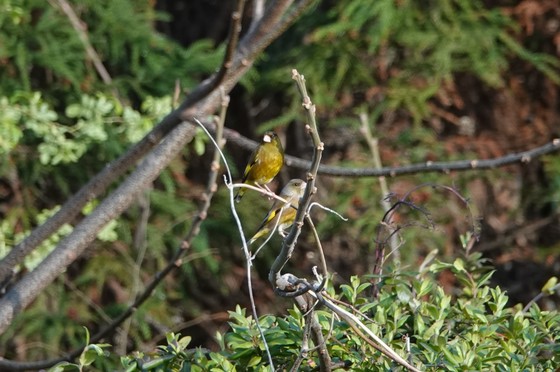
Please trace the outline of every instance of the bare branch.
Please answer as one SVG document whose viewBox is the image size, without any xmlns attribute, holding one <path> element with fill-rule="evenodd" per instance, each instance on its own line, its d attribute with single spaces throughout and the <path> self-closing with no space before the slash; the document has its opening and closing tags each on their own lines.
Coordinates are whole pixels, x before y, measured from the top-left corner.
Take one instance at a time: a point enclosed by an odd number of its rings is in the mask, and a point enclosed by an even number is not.
<svg viewBox="0 0 560 372">
<path fill-rule="evenodd" d="M 556 291 L 560 290 L 560 283 L 559 283 L 545 291 L 542 291 L 528 302 L 522 310 L 522 312 L 528 312 L 531 307 L 531 306 L 539 301 L 543 298 L 547 296 L 553 295 Z"/>
<path fill-rule="evenodd" d="M 407 192 L 394 203 L 389 210 L 386 211 L 376 229 L 376 240 L 375 257 L 372 272 L 373 276 L 370 282 L 372 283 L 371 294 L 373 298 L 377 298 L 379 291 L 380 278 L 385 258 L 384 252 L 387 241 L 391 241 L 402 230 L 409 227 L 422 227 L 432 229 L 436 226 L 429 211 L 420 206 L 414 204 L 410 199 L 411 194 L 422 188 L 429 187 L 451 193 L 463 204 L 468 213 L 467 218 L 472 230 L 470 231 L 472 235 L 473 241 L 478 240 L 480 233 L 480 225 L 472 210 L 468 199 L 464 197 L 455 189 L 449 186 L 426 183 L 414 187 Z M 397 211 L 403 205 L 413 210 L 420 212 L 427 222 L 426 226 L 416 223 L 400 223 L 398 227 L 394 226 L 392 222 L 393 216 Z M 382 231 L 385 227 L 389 230 L 389 236 L 386 238 L 381 238 Z"/>
<path fill-rule="evenodd" d="M 134 250 L 137 251 L 137 256 L 133 266 L 132 274 L 133 280 L 130 297 L 131 298 L 130 305 L 134 304 L 134 301 L 141 291 L 141 276 L 142 265 L 148 245 L 147 238 L 147 232 L 150 214 L 150 195 L 151 187 L 143 192 L 138 201 L 140 212 L 134 235 L 133 244 Z M 115 349 L 120 356 L 126 354 L 129 332 L 132 322 L 132 318 L 129 317 L 122 327 L 122 331 L 118 331 L 118 336 L 115 342 Z"/>
<path fill-rule="evenodd" d="M 315 117 L 315 106 L 311 101 L 306 89 L 304 76 L 300 74 L 294 69 L 292 72 L 292 77 L 295 81 L 302 98 L 302 105 L 305 110 L 308 123 L 306 127 L 312 139 L 314 147 L 311 163 L 307 176 L 307 184 L 305 192 L 299 205 L 295 220 L 290 232 L 284 241 L 280 252 L 271 267 L 268 279 L 277 293 L 283 293 L 279 289 L 276 282 L 280 279 L 280 272 L 290 257 L 294 248 L 303 224 L 303 220 L 308 212 L 311 201 L 311 196 L 316 192 L 315 183 L 317 173 L 322 156 L 323 146 L 318 133 Z"/>
<path fill-rule="evenodd" d="M 25 276 L 8 291 L 0 301 L 0 333 L 4 331 L 10 324 L 14 316 L 24 309 L 36 296 L 71 264 L 87 247 L 96 237 L 98 232 L 110 221 L 119 216 L 128 206 L 134 202 L 144 189 L 150 185 L 167 165 L 194 135 L 194 130 L 191 124 L 184 123 L 176 128 L 169 137 L 150 154 L 144 160 L 133 173 L 90 214 L 75 227 L 72 233 L 60 241 L 57 247 L 36 269 Z"/>
<path fill-rule="evenodd" d="M 410 174 L 439 172 L 440 173 L 449 173 L 453 171 L 466 171 L 475 170 L 492 169 L 518 163 L 522 164 L 526 164 L 542 156 L 560 151 L 560 139 L 555 139 L 548 143 L 542 146 L 525 151 L 517 153 L 508 154 L 504 156 L 491 159 L 478 159 L 447 162 L 430 162 L 397 167 L 369 168 L 348 168 L 320 165 L 318 173 L 322 175 L 337 177 L 367 177 L 398 176 Z M 286 165 L 299 169 L 309 169 L 310 162 L 306 160 L 291 156 L 285 156 Z"/>
<path fill-rule="evenodd" d="M 332 361 L 327 349 L 325 340 L 322 333 L 322 328 L 317 318 L 317 315 L 314 308 L 318 301 L 312 296 L 307 294 L 305 295 L 296 297 L 295 300 L 298 307 L 304 315 L 305 322 L 304 339 L 302 343 L 302 350 L 296 361 L 290 371 L 297 371 L 299 364 L 301 364 L 307 352 L 311 351 L 307 342 L 308 334 L 311 334 L 315 347 L 312 349 L 317 349 L 320 362 L 319 364 L 321 372 L 329 372 L 333 370 L 332 365 Z"/>
<path fill-rule="evenodd" d="M 418 372 L 421 371 L 410 364 L 390 347 L 381 339 L 376 335 L 357 317 L 341 307 L 333 303 L 320 293 L 316 293 L 317 299 L 324 305 L 335 313 L 340 317 L 345 320 L 348 325 L 354 330 L 354 332 L 370 345 L 375 348 L 388 357 L 401 365 L 411 371 Z"/>
<path fill-rule="evenodd" d="M 370 150 L 375 168 L 380 170 L 382 167 L 381 158 L 379 152 L 379 142 L 378 138 L 374 138 L 371 130 L 367 114 L 364 112 L 359 115 L 361 124 L 360 131 L 364 136 Z M 383 176 L 378 178 L 382 196 L 381 205 L 386 213 L 391 207 L 390 203 L 386 197 L 389 193 L 389 190 L 386 178 Z M 394 260 L 398 266 L 400 262 L 400 252 L 398 249 L 397 235 L 391 235 L 390 242 L 391 250 L 394 254 Z"/>
<path fill-rule="evenodd" d="M 464 160 L 445 162 L 431 162 L 414 164 L 402 166 L 375 168 L 377 167 L 349 168 L 321 164 L 318 170 L 318 174 L 326 176 L 358 178 L 365 177 L 393 177 L 412 174 L 427 173 L 437 172 L 446 174 L 455 171 L 470 171 L 492 169 L 514 164 L 519 164 L 524 165 L 543 156 L 555 153 L 560 151 L 560 139 L 555 139 L 544 145 L 526 151 L 510 154 L 500 157 L 488 159 L 480 159 Z M 236 131 L 226 128 L 224 133 L 230 145 L 236 146 L 248 150 L 254 149 L 258 143 L 241 135 Z M 311 168 L 311 161 L 287 154 L 285 156 L 285 164 L 296 169 L 307 170 Z M 212 126 L 205 123 L 205 126 L 212 132 Z"/>
<path fill-rule="evenodd" d="M 309 215 L 308 214 L 305 218 L 308 224 L 308 225 L 311 229 L 317 245 L 318 253 L 321 265 L 321 268 L 323 272 L 322 275 L 326 277 L 328 277 L 328 272 L 327 265 L 324 253 L 321 242 L 320 243 L 320 238 L 313 222 L 313 221 Z"/>
</svg>

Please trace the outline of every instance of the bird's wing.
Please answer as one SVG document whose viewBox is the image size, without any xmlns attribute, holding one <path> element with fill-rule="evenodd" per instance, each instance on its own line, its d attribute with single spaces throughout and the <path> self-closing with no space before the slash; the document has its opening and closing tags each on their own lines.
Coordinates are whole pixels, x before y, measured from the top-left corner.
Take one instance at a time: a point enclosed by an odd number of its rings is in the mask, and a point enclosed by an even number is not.
<svg viewBox="0 0 560 372">
<path fill-rule="evenodd" d="M 279 214 L 282 208 L 282 205 L 278 205 L 276 204 L 280 204 L 275 202 L 272 207 L 267 214 L 261 224 L 256 231 L 260 231 L 262 229 Z"/>
<path fill-rule="evenodd" d="M 258 146 L 253 152 L 250 157 L 249 161 L 245 169 L 243 178 L 242 182 L 245 182 L 247 179 L 250 171 L 253 167 L 254 165 L 260 161 L 260 156 L 261 146 Z"/>
<path fill-rule="evenodd" d="M 278 200 L 275 201 L 268 213 L 257 230 L 258 232 L 264 227 L 271 221 L 280 213 L 287 213 L 287 210 L 290 209 L 297 210 L 298 206 L 297 207 L 298 202 L 294 202 L 293 198 L 288 198 L 286 204 Z"/>
</svg>

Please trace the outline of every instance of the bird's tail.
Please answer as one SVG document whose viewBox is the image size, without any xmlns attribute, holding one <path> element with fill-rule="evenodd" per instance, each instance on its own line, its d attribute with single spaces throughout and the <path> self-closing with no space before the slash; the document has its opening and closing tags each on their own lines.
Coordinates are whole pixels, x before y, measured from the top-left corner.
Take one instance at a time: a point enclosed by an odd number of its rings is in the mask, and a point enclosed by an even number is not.
<svg viewBox="0 0 560 372">
<path fill-rule="evenodd" d="M 242 187 L 243 188 L 239 188 L 235 196 L 235 200 L 238 204 L 245 193 L 246 191 L 246 189 Z"/>
<path fill-rule="evenodd" d="M 269 233 L 269 230 L 265 228 L 263 229 L 259 229 L 255 235 L 248 241 L 247 245 L 249 246 L 253 244 L 256 240 Z"/>
</svg>

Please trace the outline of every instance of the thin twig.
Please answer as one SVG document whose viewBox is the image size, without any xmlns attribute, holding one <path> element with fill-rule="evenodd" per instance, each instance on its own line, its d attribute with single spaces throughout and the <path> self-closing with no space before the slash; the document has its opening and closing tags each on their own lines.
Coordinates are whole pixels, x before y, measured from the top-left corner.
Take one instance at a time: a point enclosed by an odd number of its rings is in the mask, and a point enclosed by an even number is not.
<svg viewBox="0 0 560 372">
<path fill-rule="evenodd" d="M 326 278 L 328 278 L 329 273 L 328 272 L 327 265 L 324 253 L 321 242 L 320 243 L 320 238 L 313 222 L 310 216 L 306 215 L 306 220 L 308 224 L 312 231 L 318 251 L 321 264 L 322 271 L 323 271 L 322 275 Z"/>
<path fill-rule="evenodd" d="M 367 167 L 351 168 L 321 164 L 318 170 L 318 174 L 326 176 L 352 178 L 375 177 L 394 177 L 414 174 L 435 173 L 433 172 L 448 174 L 452 172 L 474 171 L 479 170 L 494 169 L 514 164 L 525 165 L 543 156 L 555 153 L 560 152 L 560 139 L 557 138 L 546 144 L 521 152 L 508 154 L 501 157 L 486 159 L 481 159 L 463 160 L 444 162 L 429 162 L 413 164 L 402 166 L 383 167 L 379 169 L 374 167 Z M 248 150 L 254 149 L 258 144 L 257 142 L 241 135 L 236 131 L 226 128 L 224 133 L 229 145 Z M 311 168 L 311 161 L 287 154 L 285 156 L 285 165 L 294 169 L 307 170 Z M 203 122 L 212 134 L 213 132 L 213 127 L 211 123 Z"/>
<path fill-rule="evenodd" d="M 360 130 L 366 140 L 371 153 L 374 166 L 377 169 L 382 169 L 382 164 L 379 152 L 379 140 L 373 137 L 370 126 L 367 114 L 363 112 L 359 114 L 361 125 Z M 385 175 L 378 178 L 380 186 L 382 196 L 381 203 L 385 213 L 392 207 L 386 196 L 389 195 L 389 189 Z M 398 249 L 397 235 L 391 235 L 390 242 L 391 250 L 394 254 L 392 256 L 398 267 L 400 260 L 400 252 Z"/>
<path fill-rule="evenodd" d="M 70 280 L 66 277 L 63 277 L 62 279 L 65 286 L 67 286 L 71 291 L 75 293 L 77 297 L 81 299 L 89 307 L 96 313 L 97 313 L 104 322 L 108 323 L 112 320 L 107 313 L 96 303 L 91 298 L 91 296 L 86 294 L 82 291 Z"/>
<path fill-rule="evenodd" d="M 367 315 L 351 304 L 347 303 L 330 296 L 328 293 L 324 292 L 322 293 L 323 297 L 336 304 L 349 308 L 356 314 L 360 316 L 364 319 L 372 323 L 376 323 L 374 320 L 367 316 Z"/>
<path fill-rule="evenodd" d="M 380 276 L 382 275 L 382 268 L 384 260 L 384 247 L 387 243 L 387 241 L 391 239 L 403 229 L 411 227 L 421 227 L 429 229 L 434 229 L 436 224 L 429 212 L 422 207 L 415 204 L 409 200 L 411 195 L 418 190 L 426 187 L 430 187 L 434 189 L 440 189 L 455 195 L 464 206 L 468 212 L 469 223 L 472 228 L 472 236 L 474 240 L 478 240 L 480 233 L 480 225 L 478 220 L 473 213 L 471 209 L 469 200 L 464 197 L 454 188 L 447 186 L 429 183 L 425 183 L 414 187 L 408 191 L 396 202 L 391 207 L 384 215 L 381 222 L 376 229 L 376 242 L 377 246 L 375 250 L 374 266 L 372 272 L 373 275 L 371 281 L 372 285 L 371 290 L 371 294 L 373 298 L 377 298 L 379 291 Z M 392 223 L 393 217 L 399 208 L 404 205 L 418 212 L 427 220 L 427 225 L 423 225 L 416 223 L 399 223 L 399 226 L 395 228 Z M 386 239 L 381 239 L 381 234 L 384 228 L 388 228 L 390 236 Z M 398 245 L 403 245 L 401 241 Z"/>
<path fill-rule="evenodd" d="M 354 178 L 373 177 L 393 177 L 414 174 L 434 173 L 434 172 L 447 174 L 454 172 L 472 171 L 498 168 L 514 164 L 525 165 L 543 156 L 560 152 L 560 137 L 545 144 L 525 151 L 508 154 L 497 158 L 463 160 L 444 162 L 428 162 L 399 166 L 383 167 L 379 169 L 372 167 L 363 167 L 351 168 L 321 164 L 317 173 L 325 176 Z M 259 143 L 243 136 L 234 130 L 225 128 L 224 135 L 230 146 L 247 150 L 253 150 Z M 294 169 L 307 170 L 311 168 L 311 161 L 287 154 L 285 154 L 285 165 Z M 203 122 L 206 128 L 213 134 L 214 129 L 211 122 Z"/>
<path fill-rule="evenodd" d="M 311 196 L 316 193 L 315 183 L 324 145 L 321 141 L 318 133 L 315 115 L 316 109 L 309 96 L 305 84 L 305 78 L 294 69 L 292 72 L 292 77 L 295 81 L 302 98 L 302 105 L 305 110 L 308 123 L 306 126 L 307 130 L 311 137 L 314 147 L 312 158 L 311 165 L 307 174 L 307 185 L 303 196 L 299 205 L 295 220 L 290 232 L 284 241 L 281 250 L 272 265 L 269 274 L 269 280 L 276 292 L 282 295 L 282 291 L 278 289 L 276 282 L 281 277 L 280 272 L 290 257 L 294 248 L 302 227 L 304 217 L 308 214 L 308 210 L 311 203 Z"/>
<path fill-rule="evenodd" d="M 320 372 L 328 372 L 332 371 L 332 361 L 327 349 L 325 340 L 322 333 L 322 328 L 317 318 L 315 307 L 317 302 L 315 298 L 307 294 L 295 298 L 297 306 L 304 315 L 305 324 L 304 331 L 304 337 L 300 353 L 291 371 L 295 371 L 296 364 L 301 364 L 307 353 L 317 349 L 320 363 L 319 364 Z M 315 348 L 308 348 L 308 335 L 309 333 L 312 337 Z"/>
<path fill-rule="evenodd" d="M 302 333 L 302 339 L 301 343 L 300 352 L 294 363 L 290 369 L 290 372 L 297 372 L 301 364 L 307 356 L 309 348 L 309 338 L 311 331 L 311 322 L 307 321 L 307 317 L 310 315 L 306 308 L 305 310 L 306 302 L 302 299 L 298 301 L 299 297 L 296 300 L 299 308 L 302 313 L 305 313 L 304 319 L 305 319 L 303 332 Z M 305 304 L 300 304 L 300 301 L 304 303 Z"/>
<path fill-rule="evenodd" d="M 254 260 L 260 251 L 262 249 L 263 249 L 272 238 L 274 234 L 275 234 L 278 227 L 282 218 L 283 212 L 284 214 L 284 210 L 285 209 L 281 208 L 277 218 L 273 227 L 269 233 L 266 240 L 263 242 L 251 257 L 252 260 Z"/>
<path fill-rule="evenodd" d="M 103 82 L 108 85 L 112 85 L 113 82 L 111 77 L 101 60 L 101 59 L 89 40 L 84 22 L 79 18 L 70 4 L 65 0 L 55 0 L 59 7 L 68 18 L 72 26 L 78 35 L 86 51 L 87 56 L 91 60 Z M 118 92 L 114 88 L 114 93 L 118 98 Z M 52 6 L 52 0 L 49 0 Z"/>
<path fill-rule="evenodd" d="M 321 204 L 317 202 L 312 202 L 309 207 L 309 213 L 313 207 L 316 206 L 326 211 L 335 215 L 341 219 L 342 220 L 346 222 L 348 221 L 348 218 L 345 217 L 336 211 L 330 208 L 326 207 Z"/>
<path fill-rule="evenodd" d="M 236 203 L 234 200 L 234 185 L 232 182 L 232 175 L 226 158 L 221 149 L 217 148 L 217 150 L 223 160 L 227 176 L 224 174 L 224 180 L 229 192 L 230 202 L 230 208 L 239 231 L 242 242 L 242 246 L 245 257 L 248 290 L 251 306 L 252 313 L 255 320 L 255 324 L 261 337 L 268 359 L 271 370 L 274 370 L 274 365 L 271 353 L 262 328 L 259 323 L 259 318 L 256 306 L 252 284 L 252 257 L 245 238 L 245 233 L 240 219 L 236 209 Z M 198 123 L 211 139 L 212 139 L 208 130 L 199 120 Z M 257 191 L 267 191 L 257 187 Z M 277 197 L 282 200 L 284 199 Z M 216 146 L 215 141 L 214 144 Z"/>
<path fill-rule="evenodd" d="M 529 301 L 523 309 L 522 312 L 527 312 L 533 304 L 537 302 L 541 299 L 547 296 L 549 296 L 556 291 L 560 289 L 560 283 L 559 283 L 554 286 L 545 292 L 541 291 L 539 294 Z"/>
<path fill-rule="evenodd" d="M 145 191 L 143 195 L 139 199 L 140 214 L 135 233 L 134 232 L 133 246 L 137 252 L 137 256 L 133 268 L 132 276 L 133 280 L 130 297 L 131 299 L 129 306 L 133 304 L 135 298 L 141 293 L 141 270 L 147 248 L 147 231 L 150 213 L 150 200 L 149 196 L 151 187 Z M 124 323 L 122 327 L 122 332 L 118 333 L 115 349 L 119 355 L 125 355 L 127 348 L 128 335 L 133 318 L 129 317 Z"/>
<path fill-rule="evenodd" d="M 346 322 L 362 339 L 388 357 L 411 371 L 420 372 L 420 370 L 410 364 L 390 347 L 381 339 L 370 330 L 366 325 L 362 323 L 360 319 L 355 316 L 341 307 L 336 305 L 327 299 L 320 293 L 316 293 L 317 299 L 324 305 L 346 321 Z"/>
</svg>

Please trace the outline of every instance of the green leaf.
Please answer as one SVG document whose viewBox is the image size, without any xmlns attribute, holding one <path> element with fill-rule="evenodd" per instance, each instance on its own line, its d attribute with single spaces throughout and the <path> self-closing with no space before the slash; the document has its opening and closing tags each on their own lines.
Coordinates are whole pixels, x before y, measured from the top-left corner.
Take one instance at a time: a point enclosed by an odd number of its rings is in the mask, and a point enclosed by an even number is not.
<svg viewBox="0 0 560 372">
<path fill-rule="evenodd" d="M 351 302 L 349 303 L 354 303 L 354 296 L 355 294 L 353 289 L 351 286 L 344 284 L 343 283 L 340 287 L 341 290 L 343 295 Z"/>
<path fill-rule="evenodd" d="M 441 349 L 441 350 L 445 356 L 445 358 L 449 361 L 454 365 L 458 365 L 459 364 L 459 360 L 457 356 L 453 354 L 453 352 L 449 349 L 451 348 L 445 348 L 445 347 Z"/>
<path fill-rule="evenodd" d="M 117 240 L 118 238 L 118 234 L 116 230 L 118 226 L 118 222 L 115 220 L 111 220 L 100 230 L 97 236 L 98 239 L 102 241 L 109 242 L 113 242 Z"/>
<path fill-rule="evenodd" d="M 49 369 L 49 372 L 73 372 L 78 371 L 76 372 L 81 372 L 81 368 L 77 365 L 72 363 L 66 362 L 62 362 L 58 364 Z"/>
<path fill-rule="evenodd" d="M 425 339 L 429 339 L 433 336 L 440 333 L 440 331 L 443 325 L 443 320 L 436 320 L 421 336 Z"/>
<path fill-rule="evenodd" d="M 550 295 L 554 294 L 555 290 L 557 289 L 556 287 L 558 282 L 558 278 L 554 276 L 550 278 L 549 279 L 542 288 L 541 291 L 543 293 L 549 294 Z"/>
<path fill-rule="evenodd" d="M 464 272 L 465 270 L 465 265 L 464 261 L 460 258 L 457 258 L 453 263 L 453 267 L 459 272 Z"/>
<path fill-rule="evenodd" d="M 104 355 L 104 351 L 100 345 L 92 344 L 94 345 L 88 345 L 85 349 L 80 356 L 79 360 L 81 366 L 86 366 L 90 365 L 99 357 Z"/>
<path fill-rule="evenodd" d="M 422 316 L 418 315 L 419 316 L 414 317 L 415 323 L 416 334 L 421 335 L 423 335 L 425 331 L 426 328 L 425 323 Z"/>
<path fill-rule="evenodd" d="M 258 365 L 262 360 L 262 357 L 257 355 L 256 355 L 252 357 L 251 358 L 247 364 L 248 367 L 254 367 Z"/>
<path fill-rule="evenodd" d="M 142 371 L 154 369 L 158 367 L 163 366 L 165 363 L 175 359 L 175 355 L 164 355 L 164 356 L 156 358 L 152 360 L 142 363 Z"/>
<path fill-rule="evenodd" d="M 487 284 L 493 275 L 496 271 L 497 270 L 491 270 L 485 274 L 479 279 L 477 281 L 477 288 L 481 288 L 482 286 Z"/>
<path fill-rule="evenodd" d="M 421 280 L 420 283 L 420 289 L 416 291 L 419 293 L 417 295 L 418 297 L 422 297 L 426 295 L 431 292 L 434 287 L 434 282 L 430 280 Z"/>
</svg>

